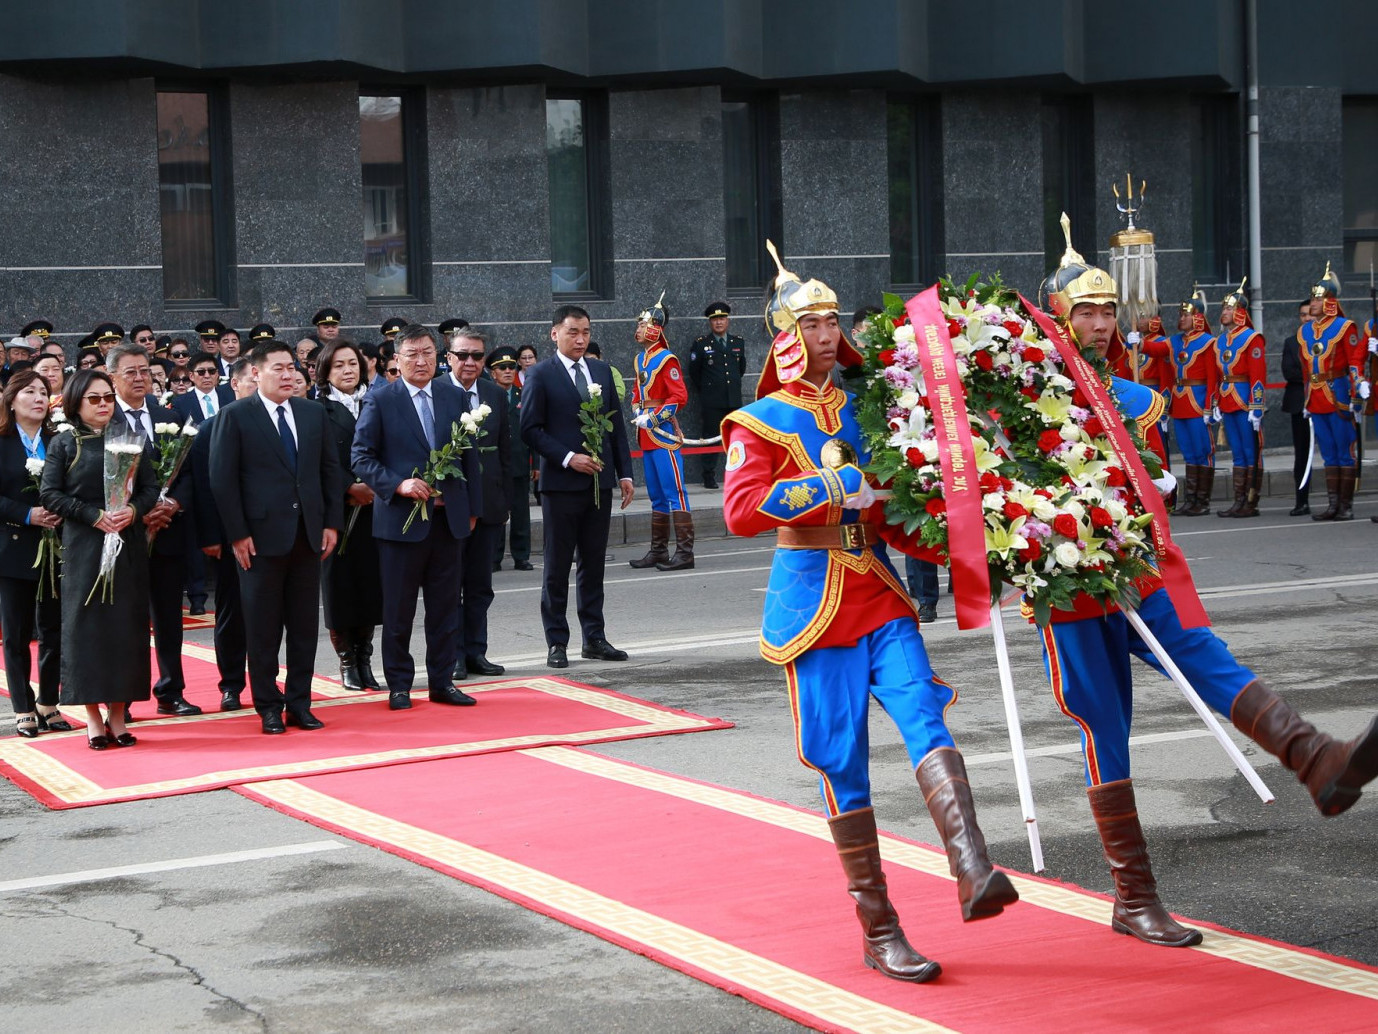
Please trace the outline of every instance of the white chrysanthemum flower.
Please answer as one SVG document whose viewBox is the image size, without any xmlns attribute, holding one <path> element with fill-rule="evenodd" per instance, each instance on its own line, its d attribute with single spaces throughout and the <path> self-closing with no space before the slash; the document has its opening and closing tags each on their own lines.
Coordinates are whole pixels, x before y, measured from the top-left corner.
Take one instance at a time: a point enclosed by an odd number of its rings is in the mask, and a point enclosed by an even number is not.
<svg viewBox="0 0 1378 1034">
<path fill-rule="evenodd" d="M 41 475 L 45 465 L 45 460 L 34 457 L 29 457 L 25 462 L 26 471 L 31 475 Z"/>
</svg>

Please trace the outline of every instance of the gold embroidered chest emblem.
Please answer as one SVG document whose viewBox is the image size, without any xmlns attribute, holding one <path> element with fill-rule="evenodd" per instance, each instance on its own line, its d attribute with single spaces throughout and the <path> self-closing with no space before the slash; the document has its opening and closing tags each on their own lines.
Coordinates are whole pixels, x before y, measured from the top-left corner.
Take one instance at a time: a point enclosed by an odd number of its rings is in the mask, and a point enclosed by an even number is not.
<svg viewBox="0 0 1378 1034">
<path fill-rule="evenodd" d="M 795 485 L 786 489 L 783 494 L 783 501 L 790 510 L 803 510 L 813 503 L 817 489 L 811 486 L 803 485 Z"/>
</svg>

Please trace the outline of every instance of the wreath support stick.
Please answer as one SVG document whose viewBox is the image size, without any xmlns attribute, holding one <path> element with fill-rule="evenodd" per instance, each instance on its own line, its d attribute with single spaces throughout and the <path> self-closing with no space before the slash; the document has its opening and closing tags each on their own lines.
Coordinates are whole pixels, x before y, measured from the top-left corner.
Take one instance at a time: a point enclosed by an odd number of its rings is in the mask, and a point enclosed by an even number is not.
<svg viewBox="0 0 1378 1034">
<path fill-rule="evenodd" d="M 1229 738 L 1216 718 L 1136 611 L 1125 607 L 1123 612 L 1131 625 L 1140 636 L 1217 740 L 1227 755 L 1264 803 L 1272 803 L 1275 798 L 1234 742 Z"/>
<path fill-rule="evenodd" d="M 1020 801 L 1030 847 L 1033 871 L 1040 872 L 1045 868 L 1028 766 L 1001 612 L 999 600 L 992 603 L 990 610 L 990 625 L 992 630 L 1009 737 Z"/>
</svg>

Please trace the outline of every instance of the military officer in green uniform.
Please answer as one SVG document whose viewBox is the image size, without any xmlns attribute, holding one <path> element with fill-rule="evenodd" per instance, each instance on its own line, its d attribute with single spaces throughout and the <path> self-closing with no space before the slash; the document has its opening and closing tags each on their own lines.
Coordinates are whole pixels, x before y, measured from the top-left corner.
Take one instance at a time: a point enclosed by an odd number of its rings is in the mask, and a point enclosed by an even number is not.
<svg viewBox="0 0 1378 1034">
<path fill-rule="evenodd" d="M 709 322 L 710 333 L 696 339 L 690 349 L 688 359 L 689 380 L 700 408 L 702 438 L 718 436 L 722 420 L 731 412 L 741 407 L 741 383 L 746 370 L 745 341 L 740 337 L 728 333 L 731 310 L 726 302 L 715 301 L 705 309 L 704 316 Z M 717 454 L 703 455 L 703 485 L 708 488 L 718 488 L 716 477 Z"/>
</svg>

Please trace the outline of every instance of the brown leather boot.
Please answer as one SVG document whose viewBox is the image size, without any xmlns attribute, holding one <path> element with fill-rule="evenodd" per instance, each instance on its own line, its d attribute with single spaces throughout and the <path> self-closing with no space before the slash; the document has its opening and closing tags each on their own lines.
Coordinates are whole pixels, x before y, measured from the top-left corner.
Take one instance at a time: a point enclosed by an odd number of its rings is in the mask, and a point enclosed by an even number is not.
<svg viewBox="0 0 1378 1034">
<path fill-rule="evenodd" d="M 829 825 L 848 884 L 849 892 L 856 902 L 856 912 L 864 932 L 864 964 L 893 979 L 919 983 L 930 981 L 941 973 L 940 965 L 916 952 L 904 936 L 896 913 L 889 901 L 881 861 L 873 810 L 867 807 L 842 814 L 829 820 Z"/>
<path fill-rule="evenodd" d="M 1160 902 L 1136 808 L 1132 780 L 1125 779 L 1088 788 L 1088 797 L 1116 889 L 1116 894 L 1111 926 L 1115 932 L 1132 935 L 1149 944 L 1172 947 L 1192 946 L 1201 942 L 1203 934 L 1198 930 L 1181 925 L 1172 918 Z"/>
<path fill-rule="evenodd" d="M 1197 490 L 1195 504 L 1184 512 L 1184 516 L 1199 516 L 1207 514 L 1210 509 L 1215 470 L 1214 466 L 1199 466 L 1198 472 Z"/>
<path fill-rule="evenodd" d="M 1282 762 L 1307 788 L 1320 812 L 1326 816 L 1338 815 L 1358 801 L 1364 786 L 1378 775 L 1378 718 L 1374 719 L 1363 734 L 1351 741 L 1342 743 L 1316 729 L 1274 692 L 1256 680 L 1245 687 L 1232 703 L 1230 718 L 1235 727 Z"/>
<path fill-rule="evenodd" d="M 957 880 L 958 896 L 964 922 L 998 915 L 1004 907 L 1018 900 L 1018 893 L 1006 875 L 994 869 L 989 860 L 983 835 L 976 821 L 974 804 L 962 756 L 954 747 L 933 749 L 915 770 L 919 785 L 948 855 L 950 871 Z"/>
<path fill-rule="evenodd" d="M 1178 487 L 1178 505 L 1171 513 L 1175 516 L 1186 516 L 1196 505 L 1196 498 L 1198 494 L 1201 466 L 1188 463 L 1185 467 L 1184 477 Z"/>
<path fill-rule="evenodd" d="M 1312 521 L 1325 521 L 1334 520 L 1339 509 L 1339 492 L 1340 468 L 1329 466 L 1325 467 L 1325 476 L 1328 499 L 1327 509 L 1317 514 L 1312 515 Z"/>
<path fill-rule="evenodd" d="M 651 542 L 647 554 L 638 560 L 629 561 L 629 566 L 635 569 L 643 569 L 653 567 L 669 559 L 668 545 L 670 526 L 670 514 L 657 511 L 651 511 Z"/>
<path fill-rule="evenodd" d="M 339 659 L 341 683 L 346 690 L 361 691 L 366 688 L 361 681 L 353 642 L 345 633 L 332 629 L 328 629 L 329 640 Z"/>
<path fill-rule="evenodd" d="M 1244 505 L 1250 479 L 1251 468 L 1235 466 L 1232 470 L 1233 503 L 1229 508 L 1217 511 L 1217 517 L 1238 517 Z"/>
<path fill-rule="evenodd" d="M 1261 496 L 1263 473 L 1260 459 L 1259 465 L 1246 469 L 1246 487 L 1242 507 L 1233 515 L 1240 519 L 1259 517 L 1258 503 Z"/>
<path fill-rule="evenodd" d="M 1357 466 L 1339 467 L 1339 475 L 1337 509 L 1334 519 L 1338 521 L 1349 521 L 1353 519 L 1352 508 L 1352 501 L 1355 490 L 1357 470 Z"/>
<path fill-rule="evenodd" d="M 657 563 L 656 568 L 662 571 L 670 571 L 691 569 L 695 567 L 694 554 L 695 531 L 692 515 L 689 511 L 677 510 L 671 512 L 676 540 L 676 553 L 668 561 Z"/>
</svg>

